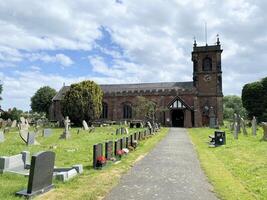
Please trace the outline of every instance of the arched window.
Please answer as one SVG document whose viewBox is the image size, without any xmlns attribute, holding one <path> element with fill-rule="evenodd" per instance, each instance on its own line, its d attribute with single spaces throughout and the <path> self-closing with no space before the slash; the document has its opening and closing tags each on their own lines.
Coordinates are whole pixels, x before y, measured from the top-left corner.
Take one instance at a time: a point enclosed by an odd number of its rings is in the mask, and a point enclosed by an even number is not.
<svg viewBox="0 0 267 200">
<path fill-rule="evenodd" d="M 202 69 L 203 67 L 203 71 L 212 71 L 212 62 L 211 58 L 207 57 L 206 56 L 203 60 L 203 61 L 202 65 L 203 63 Z"/>
<path fill-rule="evenodd" d="M 124 119 L 128 119 L 132 118 L 132 109 L 131 105 L 127 104 L 124 104 L 123 107 L 123 117 Z"/>
<path fill-rule="evenodd" d="M 183 109 L 187 107 L 178 99 L 177 99 L 168 107 L 171 109 Z"/>
<path fill-rule="evenodd" d="M 108 104 L 104 102 L 102 104 L 102 114 L 101 118 L 106 119 L 108 118 Z"/>
</svg>

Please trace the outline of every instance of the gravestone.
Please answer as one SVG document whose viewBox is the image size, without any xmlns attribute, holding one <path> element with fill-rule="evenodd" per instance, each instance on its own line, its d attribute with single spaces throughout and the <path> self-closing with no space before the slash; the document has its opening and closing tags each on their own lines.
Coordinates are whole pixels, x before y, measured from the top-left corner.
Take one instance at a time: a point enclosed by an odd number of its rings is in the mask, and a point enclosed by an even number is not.
<svg viewBox="0 0 267 200">
<path fill-rule="evenodd" d="M 11 127 L 12 123 L 12 121 L 9 117 L 7 121 L 7 126 L 10 127 Z"/>
<path fill-rule="evenodd" d="M 125 132 L 128 136 L 129 132 L 129 131 L 127 127 L 125 128 Z"/>
<path fill-rule="evenodd" d="M 107 160 L 110 160 L 113 156 L 113 141 L 109 141 L 105 143 L 105 156 Z"/>
<path fill-rule="evenodd" d="M 210 107 L 209 112 L 209 127 L 211 128 L 215 128 L 216 124 L 216 117 L 215 112 L 213 107 Z"/>
<path fill-rule="evenodd" d="M 237 114 L 237 132 L 240 133 L 241 131 L 240 132 L 241 128 L 241 118 L 239 114 Z"/>
<path fill-rule="evenodd" d="M 99 144 L 95 144 L 93 147 L 93 167 L 94 169 L 98 169 L 97 163 L 97 159 L 101 156 L 103 156 L 103 146 L 100 142 Z"/>
<path fill-rule="evenodd" d="M 263 137 L 262 140 L 267 141 L 267 122 L 262 122 L 263 133 Z"/>
<path fill-rule="evenodd" d="M 135 132 L 134 135 L 134 140 L 138 140 L 137 136 L 137 132 Z"/>
<path fill-rule="evenodd" d="M 234 139 L 238 139 L 238 124 L 239 123 L 235 122 L 234 127 Z"/>
<path fill-rule="evenodd" d="M 11 128 L 16 128 L 17 126 L 17 121 L 15 120 L 14 119 L 11 125 Z"/>
<path fill-rule="evenodd" d="M 0 143 L 4 142 L 4 134 L 1 130 L 0 133 Z"/>
<path fill-rule="evenodd" d="M 121 134 L 125 134 L 125 128 L 123 127 L 121 127 Z"/>
<path fill-rule="evenodd" d="M 50 151 L 45 151 L 47 152 L 40 152 L 35 155 L 33 155 L 31 161 L 30 172 L 28 181 L 28 185 L 27 189 L 16 193 L 16 195 L 20 196 L 24 196 L 28 198 L 32 198 L 34 196 L 47 192 L 55 187 L 52 183 L 55 158 L 55 153 Z"/>
<path fill-rule="evenodd" d="M 71 121 L 70 121 L 68 116 L 67 115 L 64 121 L 64 126 L 65 126 L 63 134 L 60 136 L 60 139 L 69 139 L 70 137 L 70 130 L 69 132 L 70 128 L 70 125 Z"/>
<path fill-rule="evenodd" d="M 117 129 L 116 130 L 116 135 L 122 134 L 121 133 L 121 129 L 119 128 Z"/>
<path fill-rule="evenodd" d="M 141 140 L 141 132 L 138 132 L 138 140 Z"/>
<path fill-rule="evenodd" d="M 129 146 L 133 146 L 133 144 L 134 136 L 132 135 L 130 135 L 129 142 Z"/>
<path fill-rule="evenodd" d="M 48 137 L 52 135 L 52 129 L 44 129 L 43 132 L 43 137 Z"/>
<path fill-rule="evenodd" d="M 252 123 L 252 135 L 255 136 L 256 136 L 257 128 L 257 121 L 255 116 L 253 116 Z"/>
<path fill-rule="evenodd" d="M 129 137 L 126 137 L 125 139 L 126 147 L 127 149 L 129 145 L 130 146 L 129 144 L 130 140 L 129 142 Z"/>
<path fill-rule="evenodd" d="M 35 133 L 33 132 L 28 132 L 27 137 L 27 145 L 39 145 L 39 144 L 35 139 Z"/>
<path fill-rule="evenodd" d="M 83 129 L 87 131 L 88 129 L 89 131 L 89 128 L 87 122 L 84 120 L 82 121 Z"/>
<path fill-rule="evenodd" d="M 126 138 L 125 137 L 121 139 L 121 149 L 126 148 Z"/>
<path fill-rule="evenodd" d="M 242 121 L 240 121 L 243 134 L 246 135 L 247 135 L 246 124 L 245 126 L 245 121 L 242 117 L 241 120 Z"/>
<path fill-rule="evenodd" d="M 28 131 L 26 130 L 21 129 L 20 131 L 19 129 L 19 134 L 22 140 L 27 144 Z"/>
<path fill-rule="evenodd" d="M 223 131 L 215 131 L 214 135 L 215 145 L 216 146 L 221 145 L 225 145 L 226 143 L 226 139 L 225 132 Z"/>
<path fill-rule="evenodd" d="M 117 156 L 118 149 L 119 150 L 121 150 L 121 142 L 122 141 L 119 140 L 115 141 L 114 150 L 114 155 Z"/>
</svg>

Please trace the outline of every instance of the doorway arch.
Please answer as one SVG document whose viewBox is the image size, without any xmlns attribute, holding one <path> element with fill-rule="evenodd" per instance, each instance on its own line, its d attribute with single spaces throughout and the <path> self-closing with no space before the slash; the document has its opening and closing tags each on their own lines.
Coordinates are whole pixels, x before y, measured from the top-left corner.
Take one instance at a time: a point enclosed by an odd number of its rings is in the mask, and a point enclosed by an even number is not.
<svg viewBox="0 0 267 200">
<path fill-rule="evenodd" d="M 172 126 L 175 127 L 184 127 L 184 113 L 183 109 L 175 109 L 171 111 L 172 119 Z"/>
</svg>

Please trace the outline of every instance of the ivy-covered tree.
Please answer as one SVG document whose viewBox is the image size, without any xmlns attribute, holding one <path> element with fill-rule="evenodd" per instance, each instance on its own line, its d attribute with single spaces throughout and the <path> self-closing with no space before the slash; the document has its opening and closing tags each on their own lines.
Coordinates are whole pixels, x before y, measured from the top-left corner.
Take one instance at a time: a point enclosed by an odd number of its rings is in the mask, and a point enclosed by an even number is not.
<svg viewBox="0 0 267 200">
<path fill-rule="evenodd" d="M 223 103 L 224 109 L 223 107 L 224 113 L 224 119 L 231 120 L 233 117 L 234 113 L 236 113 L 242 116 L 242 117 L 246 117 L 247 115 L 246 110 L 243 106 L 241 97 L 234 95 L 228 95 L 223 98 Z"/>
<path fill-rule="evenodd" d="M 266 121 L 267 113 L 267 99 L 266 101 L 267 95 L 267 77 L 260 81 L 246 84 L 243 88 L 242 93 L 242 101 L 244 106 L 248 112 L 249 119 L 255 116 L 257 117 L 258 121 Z"/>
<path fill-rule="evenodd" d="M 44 86 L 37 90 L 33 97 L 31 99 L 31 107 L 32 111 L 40 113 L 42 113 L 42 112 L 46 114 L 47 117 L 49 113 L 49 109 L 52 103 L 52 99 L 56 94 L 56 90 L 48 86 Z"/>
<path fill-rule="evenodd" d="M 134 115 L 136 119 L 146 119 L 154 121 L 155 116 L 156 112 L 156 103 L 146 98 L 141 96 L 137 96 L 136 99 L 134 106 L 133 104 L 134 111 Z"/>
<path fill-rule="evenodd" d="M 82 81 L 82 82 L 75 84 L 70 85 L 70 90 L 66 93 L 64 98 L 62 102 L 62 112 L 64 116 L 69 116 L 69 117 L 74 124 L 79 125 L 83 122 L 81 121 L 84 120 L 90 123 L 94 120 L 99 118 L 102 112 L 102 103 L 103 93 L 101 87 L 94 82 L 92 81 Z"/>
</svg>

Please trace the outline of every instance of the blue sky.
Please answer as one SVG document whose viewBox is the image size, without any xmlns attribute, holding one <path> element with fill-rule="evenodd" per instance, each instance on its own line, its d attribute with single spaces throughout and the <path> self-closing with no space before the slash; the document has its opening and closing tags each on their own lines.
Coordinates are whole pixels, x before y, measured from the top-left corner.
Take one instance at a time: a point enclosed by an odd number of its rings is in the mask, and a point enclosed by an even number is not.
<svg viewBox="0 0 267 200">
<path fill-rule="evenodd" d="M 224 50 L 222 57 L 223 81 L 224 95 L 235 94 L 239 95 L 244 84 L 267 76 L 266 60 L 267 52 L 266 44 L 267 40 L 266 16 L 267 3 L 259 0 L 227 0 L 223 1 L 215 0 L 211 1 L 207 0 L 172 0 L 168 1 L 160 0 L 135 1 L 97 0 L 33 1 L 25 0 L 22 5 L 19 0 L 10 0 L 0 2 L 0 77 L 4 90 L 2 95 L 3 99 L 0 104 L 5 109 L 15 107 L 25 110 L 30 110 L 30 99 L 37 89 L 43 86 L 48 85 L 58 90 L 62 87 L 63 83 L 69 84 L 89 79 L 100 83 L 126 83 L 176 81 L 192 81 L 192 71 L 191 54 L 194 35 L 199 45 L 204 45 L 204 23 L 207 22 L 208 28 L 208 43 L 213 45 L 216 41 L 216 34 L 219 33 L 222 46 Z"/>
</svg>

